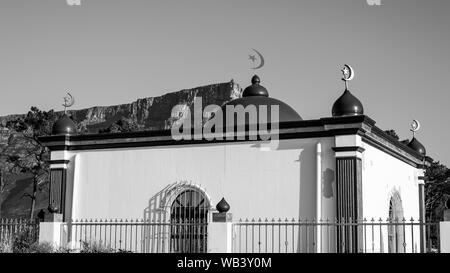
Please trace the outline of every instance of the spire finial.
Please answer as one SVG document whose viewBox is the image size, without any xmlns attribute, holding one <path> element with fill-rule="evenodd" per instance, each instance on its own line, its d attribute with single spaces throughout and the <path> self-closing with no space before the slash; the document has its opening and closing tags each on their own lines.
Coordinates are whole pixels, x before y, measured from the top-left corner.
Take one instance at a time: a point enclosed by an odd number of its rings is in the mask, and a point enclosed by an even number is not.
<svg viewBox="0 0 450 273">
<path fill-rule="evenodd" d="M 348 81 L 351 81 L 354 77 L 355 74 L 353 68 L 350 66 L 346 64 L 345 64 L 341 71 L 343 73 L 343 77 L 342 79 L 345 83 L 345 90 L 348 90 Z"/>
<path fill-rule="evenodd" d="M 217 203 L 216 208 L 219 213 L 228 212 L 230 208 L 230 206 L 225 199 L 226 198 L 222 198 L 218 204 Z"/>
</svg>

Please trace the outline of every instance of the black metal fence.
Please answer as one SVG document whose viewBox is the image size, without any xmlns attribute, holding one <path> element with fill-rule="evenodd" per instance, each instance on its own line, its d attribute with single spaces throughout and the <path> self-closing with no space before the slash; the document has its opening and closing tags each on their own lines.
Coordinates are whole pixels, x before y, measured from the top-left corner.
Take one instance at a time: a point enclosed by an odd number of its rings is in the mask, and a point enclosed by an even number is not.
<svg viewBox="0 0 450 273">
<path fill-rule="evenodd" d="M 24 237 L 28 242 L 34 242 L 38 241 L 39 235 L 39 221 L 30 220 L 26 219 L 6 219 L 2 218 L 0 221 L 0 242 L 11 241 L 20 236 Z"/>
<path fill-rule="evenodd" d="M 148 253 L 207 253 L 207 222 L 201 221 L 185 221 L 181 220 L 174 222 L 164 222 L 137 220 L 115 220 L 82 220 L 70 221 L 65 225 L 66 231 L 62 234 L 66 234 L 69 247 L 77 249 L 82 249 L 84 245 L 92 245 L 99 247 L 121 252 Z"/>
<path fill-rule="evenodd" d="M 246 219 L 233 224 L 233 251 L 237 253 L 341 253 L 345 252 L 356 253 L 410 253 L 439 252 L 439 238 L 431 236 L 431 234 L 439 234 L 439 223 L 424 223 L 420 221 L 402 219 L 370 220 L 364 219 L 360 221 L 344 220 L 318 220 L 283 220 L 279 219 L 251 220 Z"/>
</svg>

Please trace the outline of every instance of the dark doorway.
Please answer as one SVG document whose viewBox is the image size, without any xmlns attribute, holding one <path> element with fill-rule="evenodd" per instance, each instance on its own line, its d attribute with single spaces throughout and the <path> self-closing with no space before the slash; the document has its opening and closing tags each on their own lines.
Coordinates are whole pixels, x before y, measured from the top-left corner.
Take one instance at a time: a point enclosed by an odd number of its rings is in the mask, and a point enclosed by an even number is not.
<svg viewBox="0 0 450 273">
<path fill-rule="evenodd" d="M 176 198 L 172 204 L 171 209 L 170 221 L 171 225 L 171 233 L 170 252 L 183 253 L 207 253 L 207 225 L 209 204 L 203 193 L 193 189 L 187 189 L 180 193 Z"/>
</svg>

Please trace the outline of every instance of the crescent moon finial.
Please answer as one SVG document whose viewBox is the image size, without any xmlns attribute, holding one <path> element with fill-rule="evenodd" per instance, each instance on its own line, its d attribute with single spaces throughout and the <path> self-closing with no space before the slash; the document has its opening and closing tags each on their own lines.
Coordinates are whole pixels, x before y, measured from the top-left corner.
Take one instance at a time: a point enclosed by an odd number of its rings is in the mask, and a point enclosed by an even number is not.
<svg viewBox="0 0 450 273">
<path fill-rule="evenodd" d="M 353 79 L 355 74 L 353 69 L 350 65 L 346 64 L 344 64 L 344 66 L 341 70 L 342 74 L 343 72 L 343 77 L 342 79 L 345 83 L 345 87 L 347 91 L 348 88 L 348 81 L 354 80 Z"/>
<path fill-rule="evenodd" d="M 251 49 L 258 55 L 260 62 L 260 64 L 258 66 L 254 67 L 251 68 L 254 69 L 254 70 L 262 68 L 264 66 L 265 62 L 264 58 L 261 53 L 257 50 L 253 48 Z M 256 60 L 257 59 L 255 55 L 249 55 L 249 59 L 254 63 Z"/>
<path fill-rule="evenodd" d="M 68 112 L 67 111 L 67 107 L 68 108 L 74 105 L 75 101 L 74 97 L 68 92 L 67 93 L 67 94 L 64 98 L 63 96 L 64 103 L 62 104 L 64 107 L 64 113 Z"/>
<path fill-rule="evenodd" d="M 411 124 L 410 126 L 411 126 L 410 130 L 413 134 L 413 137 L 415 137 L 415 134 L 418 130 L 419 132 L 420 126 L 420 122 L 418 120 L 414 119 Z"/>
</svg>

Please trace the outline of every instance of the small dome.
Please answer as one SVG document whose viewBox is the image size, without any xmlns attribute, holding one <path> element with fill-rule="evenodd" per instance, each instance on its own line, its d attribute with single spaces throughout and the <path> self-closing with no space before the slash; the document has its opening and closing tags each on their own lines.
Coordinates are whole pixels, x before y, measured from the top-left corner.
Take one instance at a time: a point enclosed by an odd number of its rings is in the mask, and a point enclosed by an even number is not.
<svg viewBox="0 0 450 273">
<path fill-rule="evenodd" d="M 279 110 L 279 122 L 301 121 L 302 119 L 298 113 L 291 107 L 287 104 L 279 100 L 269 97 L 267 89 L 259 84 L 261 79 L 256 75 L 252 77 L 252 85 L 248 86 L 244 91 L 241 98 L 237 98 L 221 106 L 223 115 L 224 122 L 224 126 L 228 127 L 231 123 L 226 120 L 226 109 L 228 105 L 234 106 L 235 107 L 239 105 L 243 106 L 245 108 L 250 105 L 256 106 L 257 117 L 258 119 L 255 123 L 259 123 L 259 116 L 260 106 L 267 106 L 266 122 L 271 122 L 271 107 L 277 105 Z M 237 120 L 239 116 L 235 114 L 235 118 L 234 125 L 239 124 L 254 124 L 254 121 L 250 122 L 246 114 L 245 121 Z"/>
<path fill-rule="evenodd" d="M 426 155 L 426 150 L 424 146 L 414 137 L 413 137 L 411 141 L 407 144 L 407 146 L 424 156 Z"/>
<path fill-rule="evenodd" d="M 53 124 L 52 133 L 52 135 L 69 135 L 76 134 L 77 130 L 76 125 L 73 120 L 69 118 L 65 113 L 62 117 Z"/>
<path fill-rule="evenodd" d="M 342 95 L 337 99 L 333 105 L 332 110 L 332 115 L 333 117 L 338 116 L 342 116 L 363 115 L 364 111 L 363 106 L 359 99 L 354 96 L 347 88 Z"/>
<path fill-rule="evenodd" d="M 260 78 L 256 75 L 254 75 L 251 80 L 252 85 L 246 87 L 242 94 L 242 97 L 259 96 L 263 96 L 268 97 L 268 93 L 267 89 L 259 84 L 260 82 Z"/>
</svg>

